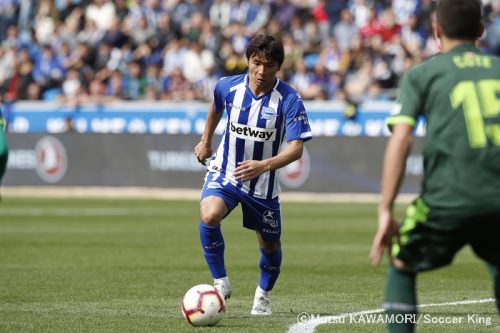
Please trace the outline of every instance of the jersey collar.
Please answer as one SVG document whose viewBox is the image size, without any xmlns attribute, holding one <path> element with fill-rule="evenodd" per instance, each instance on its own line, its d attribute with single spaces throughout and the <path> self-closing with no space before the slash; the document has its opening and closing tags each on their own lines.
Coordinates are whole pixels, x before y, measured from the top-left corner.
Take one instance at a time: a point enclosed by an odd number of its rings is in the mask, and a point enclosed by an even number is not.
<svg viewBox="0 0 500 333">
<path fill-rule="evenodd" d="M 270 89 L 267 93 L 260 96 L 256 96 L 252 90 L 249 86 L 249 81 L 248 74 L 246 74 L 244 78 L 244 81 L 247 88 L 247 90 L 251 95 L 254 100 L 258 100 L 266 96 L 276 89 L 280 81 L 276 76 L 276 80 L 275 84 L 272 89 Z"/>
</svg>

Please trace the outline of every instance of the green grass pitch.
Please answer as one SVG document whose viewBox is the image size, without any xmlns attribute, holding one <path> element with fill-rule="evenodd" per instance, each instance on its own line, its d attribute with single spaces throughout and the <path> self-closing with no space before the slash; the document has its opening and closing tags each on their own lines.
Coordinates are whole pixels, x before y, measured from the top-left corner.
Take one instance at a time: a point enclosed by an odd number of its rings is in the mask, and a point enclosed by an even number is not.
<svg viewBox="0 0 500 333">
<path fill-rule="evenodd" d="M 283 264 L 281 276 L 272 294 L 274 315 L 264 318 L 254 318 L 249 314 L 259 273 L 258 266 L 259 254 L 255 233 L 241 227 L 240 207 L 222 223 L 226 246 L 226 263 L 233 290 L 232 298 L 227 302 L 227 314 L 215 328 L 193 328 L 181 317 L 180 304 L 184 293 L 193 285 L 212 282 L 204 260 L 198 238 L 198 205 L 196 201 L 44 199 L 4 197 L 0 207 L 0 332 L 286 332 L 302 312 L 324 316 L 381 308 L 386 265 L 374 268 L 369 265 L 368 255 L 376 223 L 375 204 L 339 204 L 283 203 Z M 475 258 L 468 248 L 459 253 L 453 266 L 419 276 L 419 303 L 437 303 L 492 298 L 490 275 L 485 265 Z M 443 306 L 421 309 L 432 318 L 465 317 L 465 322 L 454 324 L 427 323 L 419 326 L 418 332 L 446 332 L 495 331 L 499 329 L 499 320 L 494 304 L 489 302 L 482 304 Z M 385 324 L 347 323 L 320 324 L 314 332 L 384 332 Z M 469 313 L 484 319 L 490 317 L 490 324 L 467 321 Z M 404 206 L 398 206 L 398 218 L 403 215 Z"/>
</svg>

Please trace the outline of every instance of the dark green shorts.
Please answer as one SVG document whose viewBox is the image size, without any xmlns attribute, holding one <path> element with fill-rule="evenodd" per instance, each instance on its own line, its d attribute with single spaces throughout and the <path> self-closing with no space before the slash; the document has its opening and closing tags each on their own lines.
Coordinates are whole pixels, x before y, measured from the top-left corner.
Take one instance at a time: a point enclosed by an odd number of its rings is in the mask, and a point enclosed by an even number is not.
<svg viewBox="0 0 500 333">
<path fill-rule="evenodd" d="M 394 242 L 392 248 L 392 254 L 410 266 L 416 271 L 424 271 L 444 266 L 451 263 L 456 253 L 468 243 L 477 255 L 490 264 L 500 267 L 500 214 L 479 216 L 463 218 L 430 218 L 428 208 L 422 198 L 418 198 L 408 207 L 406 217 L 400 227 L 400 240 L 401 246 Z"/>
</svg>

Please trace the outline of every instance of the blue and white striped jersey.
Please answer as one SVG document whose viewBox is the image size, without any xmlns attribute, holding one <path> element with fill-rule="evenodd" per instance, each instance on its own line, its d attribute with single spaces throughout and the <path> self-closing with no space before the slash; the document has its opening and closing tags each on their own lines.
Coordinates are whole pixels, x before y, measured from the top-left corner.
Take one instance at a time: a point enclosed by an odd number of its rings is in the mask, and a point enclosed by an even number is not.
<svg viewBox="0 0 500 333">
<path fill-rule="evenodd" d="M 212 172 L 208 176 L 215 179 L 224 177 L 244 192 L 255 197 L 271 199 L 276 197 L 280 192 L 278 177 L 275 170 L 263 174 L 259 177 L 250 181 L 242 182 L 233 178 L 233 172 L 239 162 L 246 160 L 263 160 L 277 155 L 280 151 L 283 140 L 302 140 L 306 141 L 312 138 L 311 130 L 305 108 L 299 94 L 291 86 L 278 79 L 272 91 L 257 98 L 248 86 L 248 76 L 243 74 L 234 76 L 225 77 L 219 80 L 214 91 L 214 106 L 216 112 L 227 112 L 228 120 L 219 147 L 211 159 L 208 170 Z"/>
</svg>

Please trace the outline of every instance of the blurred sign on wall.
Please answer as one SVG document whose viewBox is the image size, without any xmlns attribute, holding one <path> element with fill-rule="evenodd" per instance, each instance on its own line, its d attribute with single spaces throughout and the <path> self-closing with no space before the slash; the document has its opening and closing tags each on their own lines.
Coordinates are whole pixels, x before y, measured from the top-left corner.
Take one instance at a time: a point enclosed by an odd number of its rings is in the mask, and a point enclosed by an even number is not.
<svg viewBox="0 0 500 333">
<path fill-rule="evenodd" d="M 74 133 L 52 134 L 40 133 L 22 134 L 8 133 L 10 152 L 7 171 L 2 184 L 10 186 L 125 186 L 186 188 L 198 189 L 202 187 L 205 170 L 197 161 L 194 155 L 194 146 L 198 143 L 199 135 L 192 134 L 184 135 L 179 134 L 163 135 L 139 134 L 84 134 Z M 302 159 L 280 170 L 280 179 L 284 190 L 315 192 L 346 192 L 375 193 L 379 191 L 382 160 L 387 137 L 333 137 L 319 136 L 306 143 L 306 149 Z M 415 193 L 419 191 L 422 172 L 422 158 L 420 152 L 423 140 L 418 137 L 414 143 L 414 151 L 408 159 L 406 180 L 402 187 L 402 192 Z M 219 138 L 214 138 L 214 148 L 218 143 Z"/>
</svg>

